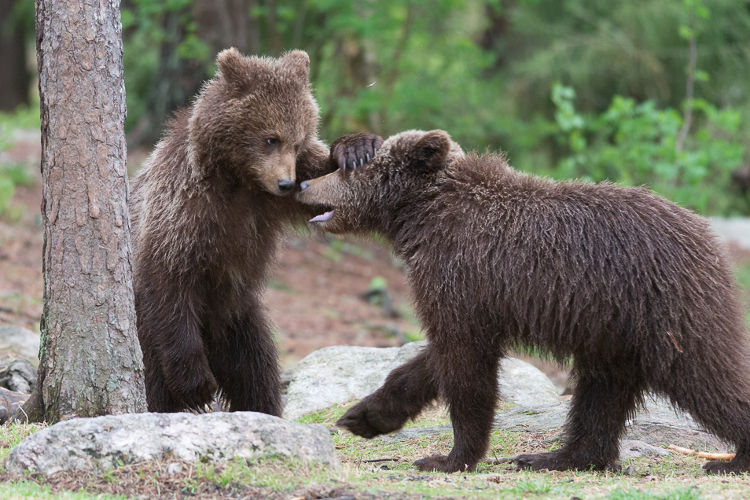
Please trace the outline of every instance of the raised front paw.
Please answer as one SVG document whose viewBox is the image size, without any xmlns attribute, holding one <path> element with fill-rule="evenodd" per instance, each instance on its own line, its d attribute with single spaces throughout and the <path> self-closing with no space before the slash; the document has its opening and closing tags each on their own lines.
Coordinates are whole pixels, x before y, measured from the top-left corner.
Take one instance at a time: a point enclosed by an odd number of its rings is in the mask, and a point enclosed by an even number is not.
<svg viewBox="0 0 750 500">
<path fill-rule="evenodd" d="M 400 429 L 408 418 L 404 415 L 400 415 L 388 414 L 382 411 L 374 399 L 367 398 L 348 410 L 335 424 L 347 429 L 354 434 L 369 439 L 378 435 L 385 434 Z"/>
<path fill-rule="evenodd" d="M 367 163 L 373 158 L 382 144 L 382 138 L 374 134 L 362 133 L 344 135 L 333 142 L 331 149 L 331 158 L 336 164 L 340 168 L 344 170 L 354 169 Z"/>
<path fill-rule="evenodd" d="M 453 460 L 449 456 L 441 455 L 434 455 L 415 461 L 414 464 L 420 471 L 430 472 L 434 471 L 450 473 L 459 471 L 474 470 L 476 464 L 468 464 Z"/>
</svg>

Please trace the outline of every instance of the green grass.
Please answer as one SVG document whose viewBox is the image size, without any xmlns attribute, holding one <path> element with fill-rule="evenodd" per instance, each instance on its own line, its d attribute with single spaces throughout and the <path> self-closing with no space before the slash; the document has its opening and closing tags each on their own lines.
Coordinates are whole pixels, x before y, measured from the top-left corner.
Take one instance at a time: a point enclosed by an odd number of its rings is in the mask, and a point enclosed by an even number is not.
<svg viewBox="0 0 750 500">
<path fill-rule="evenodd" d="M 329 428 L 342 466 L 341 472 L 314 465 L 273 456 L 255 460 L 235 459 L 220 465 L 207 463 L 183 464 L 179 475 L 167 474 L 167 464 L 130 464 L 98 475 L 74 476 L 62 482 L 38 483 L 29 479 L 0 482 L 0 498 L 70 498 L 74 499 L 121 498 L 120 494 L 183 496 L 288 498 L 292 496 L 315 496 L 309 491 L 357 494 L 369 493 L 392 498 L 532 498 L 569 499 L 573 497 L 615 499 L 745 499 L 750 488 L 750 475 L 721 477 L 706 476 L 701 469 L 702 460 L 690 456 L 642 457 L 623 461 L 623 473 L 601 472 L 540 472 L 518 471 L 506 459 L 517 454 L 554 449 L 558 444 L 555 434 L 536 434 L 499 430 L 492 431 L 489 450 L 485 459 L 477 465 L 477 472 L 449 474 L 420 472 L 411 464 L 417 459 L 436 453 L 445 454 L 451 450 L 453 437 L 450 431 L 397 441 L 386 437 L 366 440 L 336 428 L 334 423 L 353 403 L 348 403 L 318 411 L 300 418 L 300 422 L 321 424 Z M 16 424 L 0 428 L 0 460 L 24 437 L 42 427 Z M 435 406 L 407 426 L 413 428 L 449 426 L 446 408 Z"/>
<path fill-rule="evenodd" d="M 676 488 L 671 491 L 663 493 L 643 492 L 632 488 L 627 490 L 615 490 L 608 498 L 612 500 L 696 500 L 702 498 L 696 488 Z"/>
<path fill-rule="evenodd" d="M 50 499 L 59 500 L 122 500 L 131 498 L 127 496 L 89 493 L 84 491 L 80 492 L 65 490 L 53 492 L 51 487 L 28 480 L 0 482 L 0 498 L 8 500 L 12 499 L 27 498 L 42 500 Z"/>
</svg>

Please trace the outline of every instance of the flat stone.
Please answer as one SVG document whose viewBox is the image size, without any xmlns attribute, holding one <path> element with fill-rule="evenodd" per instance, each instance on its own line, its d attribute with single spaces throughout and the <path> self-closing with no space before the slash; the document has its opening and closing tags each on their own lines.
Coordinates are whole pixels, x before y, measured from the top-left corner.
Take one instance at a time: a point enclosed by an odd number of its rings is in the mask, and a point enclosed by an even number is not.
<svg viewBox="0 0 750 500">
<path fill-rule="evenodd" d="M 254 412 L 236 412 L 232 413 L 212 413 L 197 415 L 186 413 L 161 414 L 147 413 L 75 419 L 57 423 L 26 438 L 13 450 L 6 461 L 6 471 L 15 478 L 28 472 L 48 477 L 59 472 L 98 471 L 110 469 L 119 465 L 164 459 L 192 462 L 197 460 L 219 462 L 236 457 L 247 458 L 260 458 L 266 456 L 283 457 L 322 464 L 336 470 L 340 467 L 329 432 L 325 427 L 317 425 L 305 425 Z"/>
</svg>

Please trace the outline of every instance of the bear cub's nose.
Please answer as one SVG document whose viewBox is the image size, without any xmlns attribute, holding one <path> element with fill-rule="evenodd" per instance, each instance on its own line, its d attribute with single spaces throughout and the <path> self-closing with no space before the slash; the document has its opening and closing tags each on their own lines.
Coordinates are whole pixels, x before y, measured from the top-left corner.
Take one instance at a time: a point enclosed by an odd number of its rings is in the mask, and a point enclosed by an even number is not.
<svg viewBox="0 0 750 500">
<path fill-rule="evenodd" d="M 289 180 L 282 180 L 278 181 L 278 187 L 280 192 L 283 193 L 288 193 L 293 189 L 295 185 L 295 181 Z"/>
</svg>

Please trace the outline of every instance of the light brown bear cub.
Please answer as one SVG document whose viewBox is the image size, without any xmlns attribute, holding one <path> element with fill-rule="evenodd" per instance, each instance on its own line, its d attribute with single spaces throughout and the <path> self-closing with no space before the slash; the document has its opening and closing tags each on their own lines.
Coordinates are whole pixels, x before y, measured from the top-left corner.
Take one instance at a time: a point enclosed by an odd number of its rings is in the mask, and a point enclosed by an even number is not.
<svg viewBox="0 0 750 500">
<path fill-rule="evenodd" d="M 438 396 L 448 401 L 455 445 L 448 456 L 430 456 L 415 463 L 420 469 L 450 472 L 474 468 L 487 449 L 497 396 L 496 374 L 499 361 L 513 345 L 535 346 L 561 360 L 572 358 L 576 383 L 562 448 L 552 452 L 515 457 L 520 466 L 535 469 L 601 469 L 617 467 L 619 437 L 647 390 L 662 394 L 717 436 L 736 445 L 736 457 L 730 462 L 709 461 L 704 468 L 715 473 L 750 471 L 750 347 L 732 273 L 705 220 L 642 188 L 551 181 L 515 172 L 500 155 L 463 154 L 444 131 L 408 131 L 389 138 L 371 164 L 350 172 L 339 171 L 303 183 L 298 199 L 320 209 L 313 222 L 330 232 L 381 232 L 406 262 L 418 312 L 430 343 L 420 355 L 391 373 L 382 387 L 349 410 L 337 423 L 366 438 L 396 430 Z"/>
<path fill-rule="evenodd" d="M 177 114 L 160 143 L 134 180 L 129 206 L 132 219 L 134 256 L 134 286 L 139 338 L 143 352 L 149 411 L 166 412 L 205 408 L 218 388 L 230 410 L 252 410 L 277 415 L 281 414 L 278 360 L 260 296 L 279 236 L 286 227 L 305 213 L 291 196 L 300 180 L 320 175 L 348 162 L 361 164 L 375 154 L 380 138 L 362 134 L 335 142 L 332 152 L 317 138 L 318 109 L 308 83 L 309 59 L 303 51 L 293 51 L 278 59 L 242 56 L 236 49 L 228 49 L 217 55 L 218 74 L 204 85 L 191 107 Z"/>
</svg>

